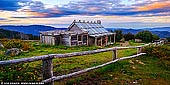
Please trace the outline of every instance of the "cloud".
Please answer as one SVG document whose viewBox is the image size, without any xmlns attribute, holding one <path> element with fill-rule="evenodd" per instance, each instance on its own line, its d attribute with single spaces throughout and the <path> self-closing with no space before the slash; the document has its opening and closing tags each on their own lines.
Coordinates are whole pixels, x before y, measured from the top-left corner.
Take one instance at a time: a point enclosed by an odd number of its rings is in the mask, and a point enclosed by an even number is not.
<svg viewBox="0 0 170 85">
<path fill-rule="evenodd" d="M 20 12 L 24 12 L 27 16 L 13 16 L 13 18 L 20 18 L 18 17 L 25 18 L 38 18 L 45 17 L 43 18 L 55 17 L 59 17 L 71 15 L 90 15 L 92 16 L 96 14 L 100 14 L 104 12 L 109 11 L 107 10 L 112 8 L 110 7 L 114 4 L 118 3 L 121 0 L 107 0 L 109 1 L 101 0 L 100 1 L 94 0 L 95 1 L 89 0 L 85 0 L 76 2 L 71 2 L 68 4 L 64 5 L 60 7 L 56 6 L 52 8 L 45 8 L 45 4 L 39 1 L 30 1 L 26 3 L 28 4 L 19 4 L 22 5 L 22 8 L 21 8 L 16 11 Z M 28 16 L 27 14 L 31 15 L 33 16 Z M 24 11 L 26 10 L 31 10 L 29 11 Z"/>
<path fill-rule="evenodd" d="M 22 8 L 17 11 L 24 10 L 29 10 L 39 12 L 43 12 L 45 9 L 45 4 L 39 1 L 30 1 L 26 3 L 25 3 Z"/>
<path fill-rule="evenodd" d="M 22 6 L 18 3 L 24 3 L 30 1 L 28 0 L 0 0 L 0 10 L 14 11 L 15 11 L 21 8 Z"/>
<path fill-rule="evenodd" d="M 151 10 L 160 9 L 169 8 L 170 10 L 170 1 L 167 1 L 163 2 L 155 2 L 150 4 L 146 4 L 148 5 L 138 7 L 136 10 L 141 11 L 147 11 Z"/>
<path fill-rule="evenodd" d="M 0 18 L 0 22 L 6 22 L 17 21 L 15 20 L 10 20 L 6 18 Z"/>
<path fill-rule="evenodd" d="M 16 16 L 13 16 L 13 18 L 47 18 L 60 17 L 74 15 L 84 15 L 93 16 L 97 15 L 110 16 L 142 16 L 140 15 L 146 16 L 150 15 L 155 16 L 165 16 L 165 14 L 161 14 L 161 13 L 170 12 L 170 1 L 165 0 L 159 1 L 160 0 L 155 1 L 151 0 L 147 1 L 148 0 L 128 0 L 132 3 L 130 4 L 125 4 L 124 0 L 84 0 L 71 2 L 67 4 L 60 6 L 61 7 L 57 6 L 57 5 L 51 8 L 46 8 L 44 3 L 43 3 L 39 1 L 23 0 L 14 0 L 15 1 L 19 3 L 19 6 L 17 5 L 19 8 L 17 8 L 17 12 L 21 13 L 20 14 Z M 23 3 L 25 1 L 27 3 Z"/>
<path fill-rule="evenodd" d="M 140 12 L 134 16 L 139 16 L 137 15 L 142 16 L 148 17 L 157 16 L 170 16 L 169 13 L 170 15 L 170 1 L 164 0 L 160 1 L 158 1 L 150 3 L 148 3 L 144 5 L 139 5 L 134 9 L 136 12 Z"/>
<path fill-rule="evenodd" d="M 100 15 L 108 16 L 112 15 L 121 16 L 133 16 L 144 15 L 153 14 L 153 16 L 165 16 L 159 14 L 163 12 L 168 12 L 170 11 L 169 4 L 170 1 L 164 0 L 160 1 L 146 0 L 132 0 L 133 4 L 129 5 L 123 4 L 123 0 L 90 0 L 83 0 L 81 1 L 75 2 L 71 2 L 68 4 L 64 5 L 61 7 L 53 8 L 56 9 L 61 13 L 63 14 L 56 13 L 52 13 L 52 16 L 48 16 L 51 17 L 57 17 L 68 15 L 87 15 L 91 16 Z M 140 9 L 142 10 L 139 10 Z"/>
<path fill-rule="evenodd" d="M 34 11 L 27 9 L 24 10 L 16 12 L 14 12 L 12 16 L 9 18 L 43 18 L 47 16 L 49 14 L 47 13 L 42 13 Z"/>
<path fill-rule="evenodd" d="M 0 21 L 4 20 L 8 20 L 5 18 L 0 18 Z"/>
</svg>

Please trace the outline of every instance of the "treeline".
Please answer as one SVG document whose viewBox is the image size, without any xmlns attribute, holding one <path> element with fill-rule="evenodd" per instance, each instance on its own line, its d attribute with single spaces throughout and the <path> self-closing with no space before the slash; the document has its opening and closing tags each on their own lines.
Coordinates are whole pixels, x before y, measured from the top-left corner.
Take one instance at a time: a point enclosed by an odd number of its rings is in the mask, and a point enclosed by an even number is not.
<svg viewBox="0 0 170 85">
<path fill-rule="evenodd" d="M 16 39 L 29 40 L 37 40 L 40 38 L 37 36 L 35 36 L 31 34 L 26 34 L 19 32 L 14 31 L 6 30 L 0 28 L 0 38 L 2 39 L 3 38 L 12 39 Z"/>
<path fill-rule="evenodd" d="M 116 31 L 112 31 L 110 32 L 115 32 L 116 34 L 116 41 L 121 41 L 123 39 L 125 41 L 133 40 L 138 39 L 142 40 L 142 42 L 151 42 L 155 40 L 158 40 L 160 38 L 158 36 L 153 34 L 149 31 L 145 30 L 145 31 L 138 32 L 137 34 L 133 34 L 129 32 L 130 33 L 124 34 L 123 34 L 122 30 L 114 30 Z"/>
</svg>

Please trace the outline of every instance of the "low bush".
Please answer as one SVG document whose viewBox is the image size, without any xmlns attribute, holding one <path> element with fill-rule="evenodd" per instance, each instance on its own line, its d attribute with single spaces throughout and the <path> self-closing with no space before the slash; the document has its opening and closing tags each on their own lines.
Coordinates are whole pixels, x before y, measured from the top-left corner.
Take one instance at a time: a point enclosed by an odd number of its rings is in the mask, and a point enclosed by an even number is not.
<svg viewBox="0 0 170 85">
<path fill-rule="evenodd" d="M 25 51 L 30 49 L 31 47 L 29 43 L 29 42 L 18 40 L 7 40 L 3 42 L 4 48 L 9 49 L 13 48 L 17 48 L 21 49 Z"/>
<path fill-rule="evenodd" d="M 162 46 L 155 46 L 145 47 L 145 49 L 143 51 L 147 53 L 147 55 L 152 57 L 156 57 L 161 60 L 159 61 L 161 62 L 158 62 L 159 65 L 164 67 L 169 70 L 170 70 L 170 46 L 164 45 Z"/>
</svg>

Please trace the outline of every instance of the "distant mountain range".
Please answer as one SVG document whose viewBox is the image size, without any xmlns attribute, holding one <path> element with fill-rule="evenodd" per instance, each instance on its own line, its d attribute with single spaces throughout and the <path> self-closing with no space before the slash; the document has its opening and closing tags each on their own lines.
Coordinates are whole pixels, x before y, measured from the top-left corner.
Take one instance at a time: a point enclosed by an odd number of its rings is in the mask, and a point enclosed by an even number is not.
<svg viewBox="0 0 170 85">
<path fill-rule="evenodd" d="M 51 26 L 37 25 L 20 26 L 10 25 L 2 25 L 4 26 L 0 26 L 0 28 L 8 30 L 21 32 L 26 34 L 30 34 L 34 35 L 39 36 L 39 32 L 42 31 L 57 30 L 65 30 L 68 28 L 56 28 Z M 122 30 L 123 33 L 125 34 L 129 32 L 133 34 L 135 34 L 139 32 L 139 31 L 148 30 L 152 32 L 152 33 L 157 35 L 162 38 L 165 37 L 170 37 L 170 27 L 159 27 L 157 28 L 147 28 L 135 29 L 119 28 L 106 28 L 107 30 L 111 30 L 113 31 L 117 29 Z"/>
<path fill-rule="evenodd" d="M 123 34 L 126 34 L 130 32 L 130 33 L 135 34 L 136 34 L 141 31 L 148 30 L 152 33 L 159 36 L 161 38 L 170 37 L 170 27 L 161 27 L 157 28 L 145 28 L 137 29 L 133 29 L 119 28 L 105 28 L 110 31 L 113 30 L 111 31 L 118 30 L 122 30 Z"/>
<path fill-rule="evenodd" d="M 145 30 L 154 31 L 169 31 L 170 33 L 170 27 L 159 27 L 157 28 L 145 28 Z"/>
<path fill-rule="evenodd" d="M 22 26 L 8 25 L 2 25 L 4 26 L 0 26 L 0 28 L 8 30 L 21 32 L 26 34 L 30 34 L 34 35 L 39 36 L 39 32 L 42 31 L 56 30 L 64 30 L 67 28 L 57 28 L 49 26 L 39 25 L 34 25 Z"/>
</svg>

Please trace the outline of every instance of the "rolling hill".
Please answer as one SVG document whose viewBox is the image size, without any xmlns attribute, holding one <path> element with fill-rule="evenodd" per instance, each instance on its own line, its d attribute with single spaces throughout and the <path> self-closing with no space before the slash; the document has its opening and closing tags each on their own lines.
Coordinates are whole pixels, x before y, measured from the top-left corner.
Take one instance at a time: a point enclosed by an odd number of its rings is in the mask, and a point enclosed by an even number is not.
<svg viewBox="0 0 170 85">
<path fill-rule="evenodd" d="M 27 34 L 31 34 L 37 36 L 39 36 L 39 32 L 42 31 L 57 30 L 65 30 L 68 28 L 56 28 L 51 26 L 39 25 L 33 25 L 23 26 L 7 25 L 2 25 L 4 26 L 0 26 L 0 28 L 8 30 L 21 32 Z M 170 27 L 159 27 L 155 28 L 147 28 L 135 29 L 119 28 L 107 28 L 105 29 L 114 31 L 116 29 L 122 30 L 124 34 L 128 33 L 129 32 L 133 34 L 137 34 L 139 31 L 148 30 L 152 32 L 152 33 L 157 35 L 162 38 L 166 37 L 170 37 Z"/>
<path fill-rule="evenodd" d="M 40 38 L 38 36 L 34 36 L 31 34 L 25 34 L 20 32 L 7 30 L 4 29 L 0 29 L 0 38 L 4 38 L 13 39 L 18 39 L 29 40 L 27 39 L 31 40 L 35 40 Z"/>
<path fill-rule="evenodd" d="M 8 30 L 21 32 L 26 34 L 30 34 L 34 35 L 39 36 L 39 32 L 42 31 L 56 30 L 64 30 L 67 28 L 57 28 L 49 26 L 39 25 L 34 25 L 22 26 L 8 25 L 2 25 L 4 26 L 0 26 L 0 28 Z"/>
<path fill-rule="evenodd" d="M 161 28 L 147 28 L 137 29 L 133 29 L 119 28 L 105 28 L 110 31 L 118 30 L 122 30 L 123 34 L 125 34 L 129 33 L 129 32 L 133 34 L 137 34 L 139 32 L 144 30 L 148 30 L 152 33 L 159 36 L 161 38 L 170 37 L 170 27 L 161 27 L 163 28 L 159 27 Z"/>
</svg>

